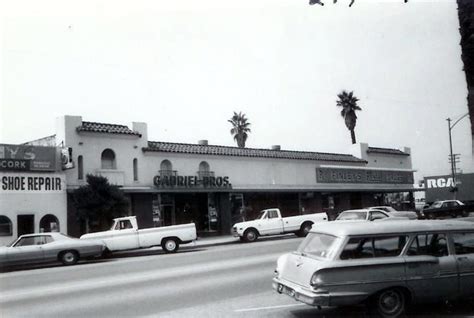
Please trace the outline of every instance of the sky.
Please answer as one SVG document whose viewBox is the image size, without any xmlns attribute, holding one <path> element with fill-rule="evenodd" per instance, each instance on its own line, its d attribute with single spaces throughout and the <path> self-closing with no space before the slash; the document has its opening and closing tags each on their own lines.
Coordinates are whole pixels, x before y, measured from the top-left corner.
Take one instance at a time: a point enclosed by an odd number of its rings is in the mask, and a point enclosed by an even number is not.
<svg viewBox="0 0 474 318">
<path fill-rule="evenodd" d="M 269 148 L 273 145 L 289 150 L 349 153 L 351 146 L 350 134 L 336 105 L 337 95 L 343 90 L 352 91 L 360 99 L 356 134 L 357 140 L 373 146 L 394 148 L 411 147 L 415 178 L 450 173 L 447 117 L 456 119 L 467 113 L 467 87 L 461 59 L 459 24 L 454 0 L 411 0 L 406 4 L 401 0 L 359 0 L 349 9 L 349 0 L 325 0 L 325 6 L 309 6 L 307 0 L 243 0 L 235 1 L 207 0 L 153 1 L 85 0 L 79 1 L 20 0 L 0 3 L 0 143 L 21 143 L 54 134 L 56 116 L 79 115 L 86 121 L 131 125 L 134 121 L 148 123 L 148 140 L 193 143 L 205 138 L 213 145 L 235 146 L 228 122 L 234 111 L 245 113 L 252 126 L 246 147 Z M 461 155 L 461 169 L 465 172 L 474 172 L 468 117 L 453 127 L 453 150 Z"/>
</svg>

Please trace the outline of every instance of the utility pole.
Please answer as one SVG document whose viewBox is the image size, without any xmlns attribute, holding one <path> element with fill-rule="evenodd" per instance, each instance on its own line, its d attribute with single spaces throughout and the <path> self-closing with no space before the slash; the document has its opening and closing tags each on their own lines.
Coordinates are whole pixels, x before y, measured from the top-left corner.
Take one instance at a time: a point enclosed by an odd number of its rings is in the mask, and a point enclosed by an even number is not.
<svg viewBox="0 0 474 318">
<path fill-rule="evenodd" d="M 458 119 L 451 125 L 451 119 L 447 117 L 448 125 L 449 136 L 450 150 L 450 155 L 451 171 L 453 183 L 452 191 L 453 193 L 453 199 L 456 199 L 456 194 L 458 190 L 457 187 L 455 172 L 455 166 L 456 162 L 455 157 L 453 154 L 452 140 L 452 136 L 451 132 L 455 125 L 461 120 L 469 115 L 469 113 L 467 113 L 463 115 Z"/>
</svg>

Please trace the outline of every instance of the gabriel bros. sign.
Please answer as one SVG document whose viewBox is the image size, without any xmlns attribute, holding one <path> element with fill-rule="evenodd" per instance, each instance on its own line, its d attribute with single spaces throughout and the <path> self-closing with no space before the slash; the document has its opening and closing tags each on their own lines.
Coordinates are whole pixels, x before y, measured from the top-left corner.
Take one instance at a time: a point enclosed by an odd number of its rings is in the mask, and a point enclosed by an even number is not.
<svg viewBox="0 0 474 318">
<path fill-rule="evenodd" d="M 156 175 L 153 180 L 154 185 L 159 188 L 231 188 L 231 184 L 228 176 L 220 176 L 216 177 L 212 176 L 205 176 L 201 177 L 195 176 L 182 176 L 178 175 L 166 176 Z"/>
<path fill-rule="evenodd" d="M 316 168 L 316 179 L 318 183 L 341 183 L 372 184 L 376 183 L 385 184 L 413 184 L 414 181 L 413 172 L 407 171 L 376 170 L 364 169 L 336 168 Z"/>
</svg>

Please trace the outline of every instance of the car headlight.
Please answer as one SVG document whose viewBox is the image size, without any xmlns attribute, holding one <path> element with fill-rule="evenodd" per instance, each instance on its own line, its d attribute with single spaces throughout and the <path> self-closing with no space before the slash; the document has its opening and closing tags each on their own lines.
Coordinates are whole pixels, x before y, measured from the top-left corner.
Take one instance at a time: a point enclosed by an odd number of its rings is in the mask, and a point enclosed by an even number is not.
<svg viewBox="0 0 474 318">
<path fill-rule="evenodd" d="M 317 272 L 313 274 L 310 281 L 310 285 L 314 288 L 316 289 L 321 287 L 322 285 L 323 287 L 323 282 L 320 275 Z"/>
</svg>

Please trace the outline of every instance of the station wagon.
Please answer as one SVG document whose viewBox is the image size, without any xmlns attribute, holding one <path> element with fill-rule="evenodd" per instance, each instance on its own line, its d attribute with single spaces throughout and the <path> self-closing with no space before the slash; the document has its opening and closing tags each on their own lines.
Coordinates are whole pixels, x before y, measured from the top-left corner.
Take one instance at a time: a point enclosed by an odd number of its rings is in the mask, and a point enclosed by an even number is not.
<svg viewBox="0 0 474 318">
<path fill-rule="evenodd" d="M 401 220 L 389 222 L 334 222 L 323 227 L 312 230 L 295 252 L 282 255 L 278 260 L 272 287 L 279 293 L 288 295 L 298 301 L 315 306 L 341 306 L 365 303 L 378 314 L 384 317 L 396 317 L 402 314 L 410 303 L 438 302 L 474 297 L 474 224 L 470 222 L 451 220 Z"/>
</svg>

